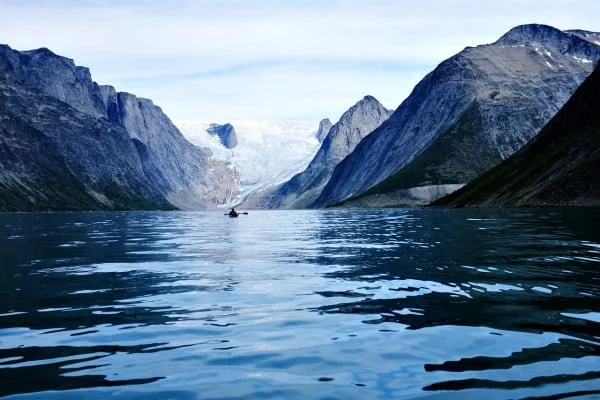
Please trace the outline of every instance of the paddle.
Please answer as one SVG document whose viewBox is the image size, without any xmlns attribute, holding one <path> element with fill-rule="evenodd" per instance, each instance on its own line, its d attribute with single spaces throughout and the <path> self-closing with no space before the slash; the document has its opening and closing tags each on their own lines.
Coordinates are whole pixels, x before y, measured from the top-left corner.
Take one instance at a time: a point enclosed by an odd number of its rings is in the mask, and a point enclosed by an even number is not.
<svg viewBox="0 0 600 400">
<path fill-rule="evenodd" d="M 240 212 L 236 213 L 239 215 L 243 214 L 244 215 L 248 215 L 248 212 Z M 224 215 L 229 215 L 229 213 L 225 213 Z"/>
</svg>

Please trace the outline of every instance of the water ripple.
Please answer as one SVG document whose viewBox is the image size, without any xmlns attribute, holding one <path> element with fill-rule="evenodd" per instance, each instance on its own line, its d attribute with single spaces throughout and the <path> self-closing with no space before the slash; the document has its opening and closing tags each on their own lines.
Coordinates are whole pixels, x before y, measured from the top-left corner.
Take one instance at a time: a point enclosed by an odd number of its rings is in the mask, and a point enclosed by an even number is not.
<svg viewBox="0 0 600 400">
<path fill-rule="evenodd" d="M 200 398 L 429 398 L 557 398 L 600 395 L 600 373 L 597 366 L 600 353 L 600 213 L 593 209 L 519 210 L 357 210 L 273 212 L 252 212 L 245 218 L 229 219 L 216 212 L 46 213 L 0 214 L 0 397 L 52 399 L 103 398 L 191 399 Z"/>
</svg>

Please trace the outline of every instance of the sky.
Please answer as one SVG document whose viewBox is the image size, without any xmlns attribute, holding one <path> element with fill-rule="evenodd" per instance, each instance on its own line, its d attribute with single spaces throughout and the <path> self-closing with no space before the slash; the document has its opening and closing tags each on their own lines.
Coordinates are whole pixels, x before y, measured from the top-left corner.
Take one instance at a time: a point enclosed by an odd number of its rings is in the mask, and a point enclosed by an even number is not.
<svg viewBox="0 0 600 400">
<path fill-rule="evenodd" d="M 600 32 L 600 1 L 596 0 L 318 0 L 138 0 L 0 0 L 0 42 L 20 51 L 44 47 L 90 68 L 94 81 L 151 99 L 173 119 L 223 122 L 242 119 L 261 120 L 319 120 L 328 116 L 334 123 L 344 111 L 366 95 L 372 95 L 389 108 L 396 108 L 410 93 L 415 84 L 442 61 L 466 47 L 493 42 L 514 26 L 529 23 L 543 23 L 562 29 L 581 28 Z"/>
</svg>

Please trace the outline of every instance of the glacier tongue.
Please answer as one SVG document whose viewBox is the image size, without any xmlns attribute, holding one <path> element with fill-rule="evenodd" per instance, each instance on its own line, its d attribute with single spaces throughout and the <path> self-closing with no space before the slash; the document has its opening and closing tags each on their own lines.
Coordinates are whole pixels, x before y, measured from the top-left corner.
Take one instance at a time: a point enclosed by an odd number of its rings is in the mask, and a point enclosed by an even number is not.
<svg viewBox="0 0 600 400">
<path fill-rule="evenodd" d="M 195 145 L 209 149 L 215 159 L 229 162 L 240 179 L 240 195 L 226 206 L 238 204 L 253 192 L 284 182 L 305 169 L 319 149 L 320 144 L 315 134 L 319 125 L 319 121 L 265 120 L 196 121 L 180 120 L 174 122 L 186 138 Z M 216 123 L 231 123 L 237 133 L 238 145 L 230 150 L 223 146 L 218 137 L 211 136 L 207 131 L 211 124 Z"/>
</svg>

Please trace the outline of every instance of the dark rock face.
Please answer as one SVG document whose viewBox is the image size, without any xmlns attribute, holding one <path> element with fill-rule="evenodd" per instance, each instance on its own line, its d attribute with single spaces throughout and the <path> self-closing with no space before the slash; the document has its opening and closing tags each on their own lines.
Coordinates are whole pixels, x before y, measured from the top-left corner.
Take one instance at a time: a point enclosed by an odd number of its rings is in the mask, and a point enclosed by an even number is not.
<svg viewBox="0 0 600 400">
<path fill-rule="evenodd" d="M 519 206 L 600 205 L 600 104 L 600 65 L 579 88 L 564 106 L 530 143 L 514 155 L 458 191 L 437 201 L 434 205 L 459 207 L 470 206 Z"/>
<path fill-rule="evenodd" d="M 597 45 L 600 45 L 600 33 L 583 30 L 568 30 L 564 32 L 566 32 L 580 37 L 581 38 L 590 42 Z"/>
<path fill-rule="evenodd" d="M 221 142 L 226 148 L 231 149 L 237 145 L 238 141 L 236 132 L 234 128 L 231 124 L 227 123 L 223 125 L 215 124 L 211 124 L 207 130 L 208 133 L 212 136 L 217 136 Z"/>
<path fill-rule="evenodd" d="M 234 180 L 230 169 L 225 164 L 213 162 L 206 153 L 189 143 L 160 109 L 149 101 L 127 93 L 119 93 L 109 86 L 100 86 L 93 82 L 88 69 L 74 65 L 72 60 L 58 56 L 46 49 L 18 52 L 3 44 L 0 48 L 0 123 L 0 210 L 51 210 L 193 208 L 211 208 L 228 200 L 234 189 Z"/>
<path fill-rule="evenodd" d="M 343 114 L 339 121 L 331 127 L 319 150 L 309 165 L 302 173 L 295 175 L 292 179 L 277 187 L 261 201 L 261 206 L 265 208 L 307 208 L 318 197 L 322 189 L 328 181 L 335 166 L 349 154 L 351 153 L 359 142 L 384 122 L 391 115 L 391 111 L 387 110 L 373 96 L 366 96 Z"/>
<path fill-rule="evenodd" d="M 322 120 L 321 120 L 319 124 L 319 127 L 315 135 L 315 136 L 321 144 L 324 141 L 332 127 L 332 125 L 331 121 L 327 118 Z"/>
<path fill-rule="evenodd" d="M 590 74 L 600 57 L 600 48 L 589 34 L 587 40 L 579 34 L 564 32 L 545 25 L 527 25 L 514 28 L 493 44 L 467 48 L 458 54 L 443 62 L 422 80 L 388 120 L 358 145 L 355 150 L 336 167 L 328 183 L 314 205 L 324 206 L 362 197 L 422 186 L 456 185 L 468 182 L 508 157 L 520 148 L 537 133 L 560 108 L 584 79 Z"/>
</svg>

